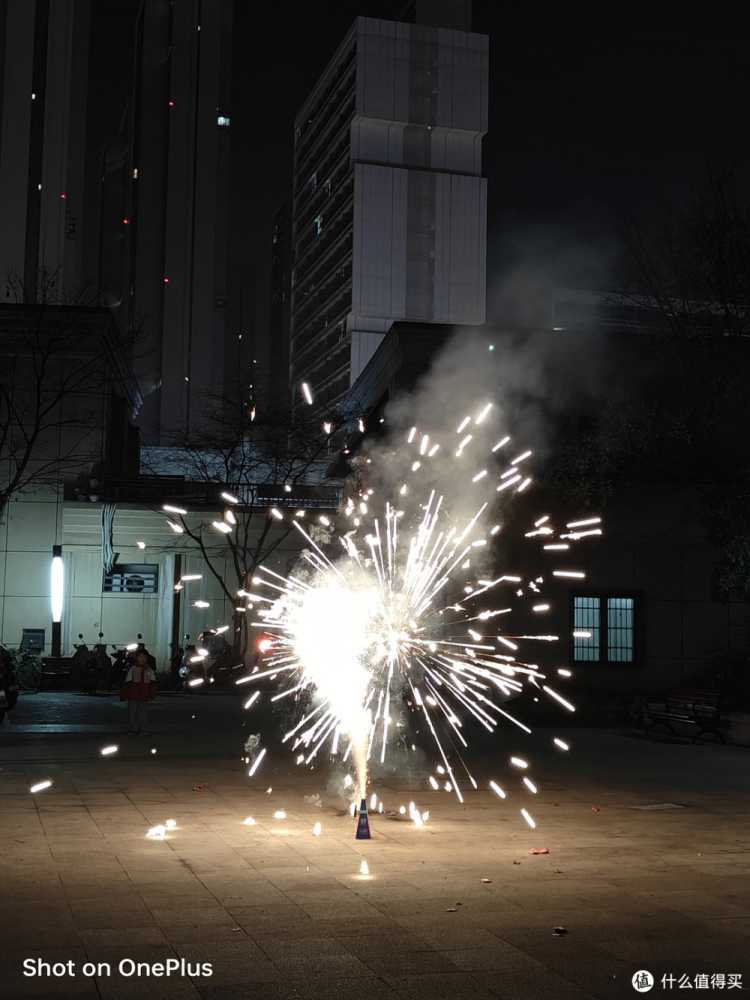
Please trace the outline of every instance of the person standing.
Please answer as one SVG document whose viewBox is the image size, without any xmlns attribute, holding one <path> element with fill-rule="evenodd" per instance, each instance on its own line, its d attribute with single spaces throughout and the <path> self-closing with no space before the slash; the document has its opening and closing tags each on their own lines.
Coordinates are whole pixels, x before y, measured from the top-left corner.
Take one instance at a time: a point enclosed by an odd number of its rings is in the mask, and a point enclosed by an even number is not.
<svg viewBox="0 0 750 1000">
<path fill-rule="evenodd" d="M 148 710 L 148 703 L 155 698 L 157 689 L 156 675 L 149 663 L 149 658 L 145 649 L 138 649 L 135 654 L 134 662 L 127 672 L 120 696 L 121 700 L 128 700 L 129 718 L 129 735 L 149 735 L 146 729 Z"/>
</svg>

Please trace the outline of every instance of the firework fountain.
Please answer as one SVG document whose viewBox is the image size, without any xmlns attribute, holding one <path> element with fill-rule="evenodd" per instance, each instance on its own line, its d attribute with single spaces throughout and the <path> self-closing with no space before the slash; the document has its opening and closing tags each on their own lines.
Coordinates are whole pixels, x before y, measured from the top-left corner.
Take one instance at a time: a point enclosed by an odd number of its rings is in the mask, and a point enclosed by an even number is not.
<svg viewBox="0 0 750 1000">
<path fill-rule="evenodd" d="M 495 576 L 483 571 L 493 539 L 503 528 L 495 519 L 504 513 L 511 497 L 525 492 L 533 481 L 527 470 L 531 450 L 514 451 L 510 436 L 490 437 L 492 403 L 483 403 L 440 440 L 415 425 L 404 435 L 400 446 L 386 455 L 361 456 L 359 467 L 365 479 L 389 483 L 383 491 L 364 484 L 348 498 L 335 526 L 324 514 L 319 519 L 328 541 L 292 520 L 307 544 L 300 567 L 285 578 L 266 566 L 259 569 L 246 599 L 256 615 L 252 625 L 270 636 L 262 663 L 236 683 L 249 684 L 272 677 L 280 686 L 272 701 L 309 696 L 309 710 L 283 737 L 300 760 L 310 765 L 323 750 L 353 763 L 357 774 L 356 800 L 365 798 L 369 762 L 387 762 L 398 730 L 394 722 L 405 706 L 420 716 L 440 763 L 435 770 L 446 779 L 442 785 L 462 801 L 467 787 L 478 788 L 467 759 L 469 721 L 491 733 L 506 725 L 530 735 L 530 727 L 504 706 L 529 687 L 571 712 L 575 707 L 550 682 L 547 671 L 532 661 L 533 643 L 557 641 L 559 636 L 513 632 L 513 610 L 539 614 L 550 609 L 544 598 L 545 585 L 563 579 L 584 579 L 583 570 L 557 561 L 568 556 L 576 541 L 603 533 L 600 517 L 587 517 L 556 527 L 548 514 L 536 517 L 523 534 L 549 559 L 549 571 L 531 578 L 513 569 Z M 451 462 L 452 496 L 435 488 L 431 464 Z M 507 792 L 493 780 L 489 786 L 503 799 Z M 535 819 L 523 808 L 520 815 L 533 828 Z M 524 770 L 527 761 L 513 757 L 510 764 Z M 525 776 L 526 789 L 536 793 L 536 785 Z M 556 737 L 555 745 L 564 751 L 568 744 Z M 431 787 L 440 787 L 434 775 L 429 776 Z"/>
</svg>

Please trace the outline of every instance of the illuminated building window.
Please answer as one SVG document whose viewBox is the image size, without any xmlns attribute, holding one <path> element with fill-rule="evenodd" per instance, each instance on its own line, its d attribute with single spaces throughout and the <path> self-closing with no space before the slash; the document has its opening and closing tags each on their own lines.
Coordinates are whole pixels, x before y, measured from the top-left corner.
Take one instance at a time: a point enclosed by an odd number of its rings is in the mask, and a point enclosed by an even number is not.
<svg viewBox="0 0 750 1000">
<path fill-rule="evenodd" d="M 315 237 L 320 237 L 322 232 L 323 224 L 323 216 L 318 214 L 313 221 L 313 229 Z"/>
<path fill-rule="evenodd" d="M 633 663 L 635 659 L 635 621 L 637 602 L 634 596 L 614 596 L 597 594 L 574 595 L 572 608 L 573 626 L 573 661 L 581 663 L 597 663 L 602 664 Z"/>
<path fill-rule="evenodd" d="M 231 122 L 230 116 L 220 115 L 217 118 L 217 126 L 222 127 L 229 127 Z"/>
</svg>

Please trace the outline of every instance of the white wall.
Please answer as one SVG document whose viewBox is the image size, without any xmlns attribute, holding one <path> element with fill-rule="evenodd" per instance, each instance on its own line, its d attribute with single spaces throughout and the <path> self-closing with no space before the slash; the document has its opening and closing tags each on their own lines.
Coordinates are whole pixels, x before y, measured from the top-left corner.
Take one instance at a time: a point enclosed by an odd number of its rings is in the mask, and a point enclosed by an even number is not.
<svg viewBox="0 0 750 1000">
<path fill-rule="evenodd" d="M 63 654 L 71 654 L 79 632 L 91 646 L 101 631 L 107 644 L 122 645 L 135 641 L 138 632 L 164 668 L 169 662 L 173 605 L 174 553 L 182 552 L 182 573 L 202 573 L 202 580 L 185 583 L 181 601 L 180 639 L 187 631 L 195 641 L 199 632 L 208 627 L 232 623 L 234 603 L 225 599 L 217 579 L 211 574 L 192 545 L 170 532 L 163 514 L 150 510 L 124 507 L 117 510 L 114 523 L 114 551 L 119 553 L 118 562 L 157 564 L 159 571 L 159 595 L 102 593 L 101 504 L 64 502 L 51 490 L 11 502 L 0 525 L 0 641 L 11 648 L 20 645 L 23 628 L 45 628 L 46 654 L 51 653 L 50 570 L 53 544 L 62 543 L 65 575 L 65 598 L 62 633 Z M 279 546 L 267 565 L 286 574 L 299 556 L 301 536 L 293 531 Z M 236 586 L 232 569 L 220 555 L 214 562 L 230 583 L 230 590 Z M 210 602 L 207 609 L 194 608 L 193 602 L 198 599 Z M 136 547 L 137 540 L 147 543 L 144 551 Z M 286 532 L 286 524 L 271 530 Z M 264 521 L 259 517 L 258 531 Z"/>
</svg>

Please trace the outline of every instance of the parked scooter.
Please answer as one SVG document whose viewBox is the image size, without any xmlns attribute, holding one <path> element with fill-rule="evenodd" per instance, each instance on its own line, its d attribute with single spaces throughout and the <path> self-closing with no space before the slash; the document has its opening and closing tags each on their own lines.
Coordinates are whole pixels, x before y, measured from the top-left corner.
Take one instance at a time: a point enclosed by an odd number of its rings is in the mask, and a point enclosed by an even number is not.
<svg viewBox="0 0 750 1000">
<path fill-rule="evenodd" d="M 222 634 L 218 634 L 215 630 L 210 629 L 203 632 L 199 637 L 202 647 L 208 649 L 208 655 L 204 663 L 206 676 L 209 683 L 219 686 L 226 685 L 231 682 L 233 672 L 237 669 L 236 656 L 233 650 Z"/>
<path fill-rule="evenodd" d="M 91 694 L 96 694 L 97 690 L 102 689 L 108 690 L 111 682 L 112 664 L 106 650 L 106 643 L 102 643 L 103 633 L 99 632 L 98 637 L 99 641 L 87 655 L 84 663 L 83 686 L 84 693 Z"/>
<path fill-rule="evenodd" d="M 71 659 L 71 677 L 70 682 L 73 689 L 77 690 L 81 689 L 86 670 L 86 666 L 90 653 L 89 649 L 84 640 L 83 634 L 79 633 L 78 638 L 80 642 L 74 645 L 75 652 Z"/>
<path fill-rule="evenodd" d="M 110 675 L 110 690 L 114 689 L 116 690 L 121 688 L 124 682 L 125 677 L 132 663 L 132 654 L 128 651 L 126 647 L 118 647 L 113 645 L 112 648 L 114 652 Z"/>
</svg>

